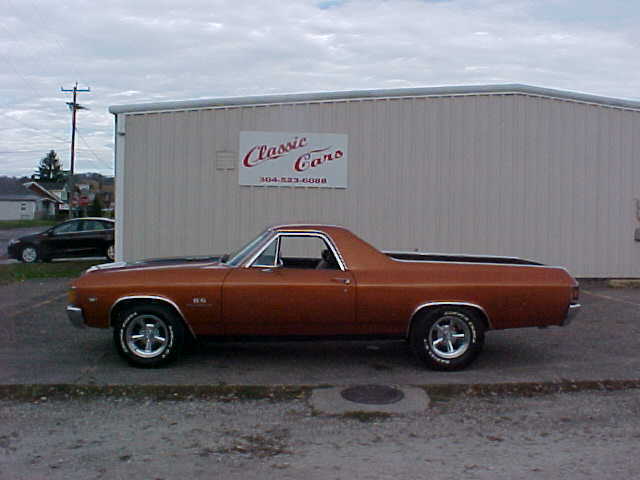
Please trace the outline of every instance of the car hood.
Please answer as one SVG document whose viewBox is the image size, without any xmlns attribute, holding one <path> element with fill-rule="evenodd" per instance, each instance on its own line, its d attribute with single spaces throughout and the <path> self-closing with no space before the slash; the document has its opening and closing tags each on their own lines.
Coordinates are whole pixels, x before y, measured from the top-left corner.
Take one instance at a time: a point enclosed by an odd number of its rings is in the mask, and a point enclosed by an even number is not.
<svg viewBox="0 0 640 480">
<path fill-rule="evenodd" d="M 43 231 L 35 233 L 33 233 L 21 236 L 17 238 L 18 241 L 26 243 L 31 242 L 43 237 L 44 236 L 43 234 L 48 230 L 43 230 Z"/>
<path fill-rule="evenodd" d="M 227 267 L 219 262 L 221 256 L 217 255 L 215 256 L 198 256 L 158 258 L 148 259 L 132 262 L 116 262 L 97 265 L 89 269 L 87 272 L 108 270 L 111 271 L 128 271 L 146 269 L 162 269 L 163 267 L 170 268 L 191 267 L 212 266 L 218 265 L 222 267 Z"/>
</svg>

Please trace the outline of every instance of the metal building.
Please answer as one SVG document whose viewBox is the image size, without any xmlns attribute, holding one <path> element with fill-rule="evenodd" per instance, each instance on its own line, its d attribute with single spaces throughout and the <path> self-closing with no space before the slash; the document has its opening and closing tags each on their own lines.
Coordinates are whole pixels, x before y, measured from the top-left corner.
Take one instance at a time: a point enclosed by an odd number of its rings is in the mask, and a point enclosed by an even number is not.
<svg viewBox="0 0 640 480">
<path fill-rule="evenodd" d="M 640 198 L 640 102 L 623 100 L 522 85 L 421 88 L 230 98 L 116 106 L 109 108 L 116 117 L 116 256 L 120 261 L 165 256 L 220 254 L 233 250 L 271 223 L 315 222 L 343 224 L 380 249 L 518 256 L 565 267 L 579 277 L 640 277 L 640 243 L 635 239 L 640 220 L 636 198 Z M 304 176 L 292 178 L 278 171 L 280 157 L 291 156 L 288 166 Z"/>
</svg>

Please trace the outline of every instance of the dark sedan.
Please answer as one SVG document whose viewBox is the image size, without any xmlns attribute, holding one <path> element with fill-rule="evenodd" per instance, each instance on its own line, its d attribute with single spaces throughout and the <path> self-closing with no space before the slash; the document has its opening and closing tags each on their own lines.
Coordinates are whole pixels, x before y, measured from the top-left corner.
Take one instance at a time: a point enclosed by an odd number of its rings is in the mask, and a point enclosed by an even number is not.
<svg viewBox="0 0 640 480">
<path fill-rule="evenodd" d="M 49 261 L 54 258 L 73 257 L 104 256 L 113 262 L 114 256 L 114 221 L 107 218 L 78 218 L 61 223 L 43 232 L 24 236 L 10 241 L 8 248 L 8 256 L 26 263 L 32 263 L 38 261 Z"/>
</svg>

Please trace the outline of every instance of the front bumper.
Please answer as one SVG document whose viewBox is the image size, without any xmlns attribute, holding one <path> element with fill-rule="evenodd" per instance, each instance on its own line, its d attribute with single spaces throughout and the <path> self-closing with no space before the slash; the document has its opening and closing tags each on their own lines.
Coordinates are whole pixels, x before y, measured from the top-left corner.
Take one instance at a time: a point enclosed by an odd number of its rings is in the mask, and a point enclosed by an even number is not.
<svg viewBox="0 0 640 480">
<path fill-rule="evenodd" d="M 567 314 L 564 320 L 561 324 L 562 326 L 566 326 L 570 324 L 579 312 L 581 308 L 581 304 L 577 303 L 571 303 L 568 309 Z"/>
<path fill-rule="evenodd" d="M 10 244 L 7 249 L 7 254 L 9 258 L 18 259 L 19 259 L 19 249 L 20 244 L 18 243 L 13 243 L 15 244 Z"/>
<path fill-rule="evenodd" d="M 66 308 L 67 315 L 72 325 L 77 328 L 81 328 L 85 327 L 85 322 L 83 312 L 81 308 L 73 305 L 68 305 Z"/>
</svg>

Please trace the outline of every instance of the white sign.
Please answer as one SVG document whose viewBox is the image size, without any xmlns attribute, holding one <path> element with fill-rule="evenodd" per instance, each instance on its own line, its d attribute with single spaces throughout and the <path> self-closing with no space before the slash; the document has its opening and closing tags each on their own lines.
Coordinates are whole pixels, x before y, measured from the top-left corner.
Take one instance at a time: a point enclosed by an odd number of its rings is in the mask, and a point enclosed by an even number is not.
<svg viewBox="0 0 640 480">
<path fill-rule="evenodd" d="M 332 134 L 246 131 L 240 133 L 239 164 L 239 185 L 277 186 L 332 187 L 347 188 L 347 156 L 348 136 L 343 134 Z"/>
</svg>

